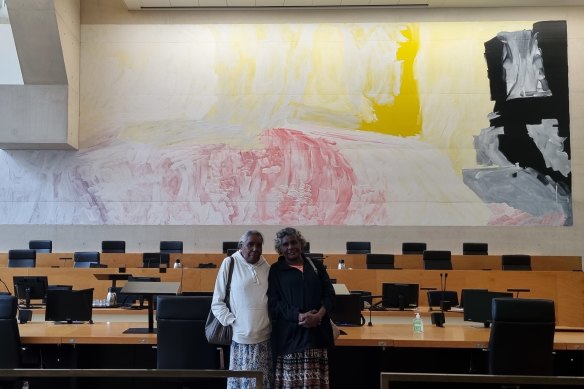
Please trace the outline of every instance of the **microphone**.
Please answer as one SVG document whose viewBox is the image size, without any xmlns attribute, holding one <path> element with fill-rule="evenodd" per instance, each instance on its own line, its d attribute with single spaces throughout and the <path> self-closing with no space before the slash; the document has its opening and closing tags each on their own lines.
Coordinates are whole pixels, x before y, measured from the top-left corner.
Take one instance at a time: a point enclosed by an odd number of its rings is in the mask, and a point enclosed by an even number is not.
<svg viewBox="0 0 584 389">
<path fill-rule="evenodd" d="M 367 325 L 369 326 L 373 326 L 372 321 L 372 312 L 374 304 L 373 303 L 373 299 L 376 298 L 383 298 L 383 296 L 381 295 L 374 295 L 376 296 L 370 295 L 372 296 L 362 296 L 363 300 L 365 298 L 371 298 L 371 303 L 369 306 L 369 321 Z M 383 300 L 375 304 L 376 305 L 383 302 Z"/>
<path fill-rule="evenodd" d="M 181 295 L 182 293 L 183 276 L 184 272 L 184 266 L 182 266 L 180 267 L 181 271 L 181 274 L 180 279 L 179 286 L 178 290 L 177 295 Z"/>
<path fill-rule="evenodd" d="M 8 295 L 12 295 L 6 283 L 0 278 L 0 281 L 4 286 L 8 293 Z"/>
<path fill-rule="evenodd" d="M 447 274 L 440 273 L 440 285 L 441 289 L 440 302 L 440 312 L 433 312 L 431 315 L 431 320 L 432 324 L 436 325 L 436 327 L 443 327 L 445 322 L 444 307 L 443 301 L 446 284 Z"/>
</svg>

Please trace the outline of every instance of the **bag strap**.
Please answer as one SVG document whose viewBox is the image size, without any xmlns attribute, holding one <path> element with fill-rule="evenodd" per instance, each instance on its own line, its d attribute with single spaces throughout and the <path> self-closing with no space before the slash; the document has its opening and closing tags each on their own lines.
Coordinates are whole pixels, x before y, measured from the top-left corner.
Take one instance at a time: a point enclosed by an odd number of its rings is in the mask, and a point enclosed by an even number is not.
<svg viewBox="0 0 584 389">
<path fill-rule="evenodd" d="M 231 255 L 230 257 L 230 261 L 228 275 L 228 280 L 226 286 L 226 294 L 224 300 L 225 303 L 228 308 L 230 308 L 229 302 L 230 298 L 231 283 L 234 266 L 234 259 Z"/>
<path fill-rule="evenodd" d="M 306 259 L 313 269 L 318 276 L 318 271 L 316 267 L 310 258 L 311 257 L 305 256 Z"/>
</svg>

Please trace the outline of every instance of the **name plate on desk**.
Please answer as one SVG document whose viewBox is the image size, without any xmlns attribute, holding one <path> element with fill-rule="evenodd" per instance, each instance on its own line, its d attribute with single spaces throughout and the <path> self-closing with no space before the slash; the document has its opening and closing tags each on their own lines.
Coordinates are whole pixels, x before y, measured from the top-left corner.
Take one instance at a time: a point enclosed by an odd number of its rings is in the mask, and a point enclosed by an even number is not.
<svg viewBox="0 0 584 389">
<path fill-rule="evenodd" d="M 129 294 L 148 295 L 177 295 L 180 287 L 180 282 L 152 282 L 132 281 L 128 281 L 122 289 L 121 293 Z"/>
</svg>

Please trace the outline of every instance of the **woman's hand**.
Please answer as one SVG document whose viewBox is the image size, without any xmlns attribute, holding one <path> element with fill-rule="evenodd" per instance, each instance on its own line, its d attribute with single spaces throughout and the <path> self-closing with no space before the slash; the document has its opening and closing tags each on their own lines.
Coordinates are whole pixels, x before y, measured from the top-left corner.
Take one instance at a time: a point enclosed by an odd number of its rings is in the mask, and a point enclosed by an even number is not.
<svg viewBox="0 0 584 389">
<path fill-rule="evenodd" d="M 315 311 L 317 310 L 313 310 L 303 314 L 299 314 L 299 325 L 308 328 L 313 328 L 318 326 L 321 324 L 324 313 L 320 312 L 323 310 Z"/>
</svg>

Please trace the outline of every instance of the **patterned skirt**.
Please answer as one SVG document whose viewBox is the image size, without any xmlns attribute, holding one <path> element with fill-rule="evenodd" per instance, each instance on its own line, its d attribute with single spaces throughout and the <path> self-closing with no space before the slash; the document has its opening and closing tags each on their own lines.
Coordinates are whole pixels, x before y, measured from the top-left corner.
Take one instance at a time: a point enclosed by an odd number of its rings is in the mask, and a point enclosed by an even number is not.
<svg viewBox="0 0 584 389">
<path fill-rule="evenodd" d="M 275 382 L 275 388 L 282 389 L 294 389 L 298 388 L 307 389 L 322 389 L 329 388 L 329 381 L 328 356 L 327 349 L 307 349 L 307 350 L 277 357 L 276 363 Z"/>
<path fill-rule="evenodd" d="M 264 378 L 263 383 L 265 389 L 271 389 L 273 380 L 272 357 L 270 340 L 255 344 L 242 344 L 232 341 L 230 352 L 230 370 L 258 370 L 264 372 Z M 227 389 L 256 389 L 255 379 L 239 378 L 228 378 L 227 383 Z"/>
</svg>

